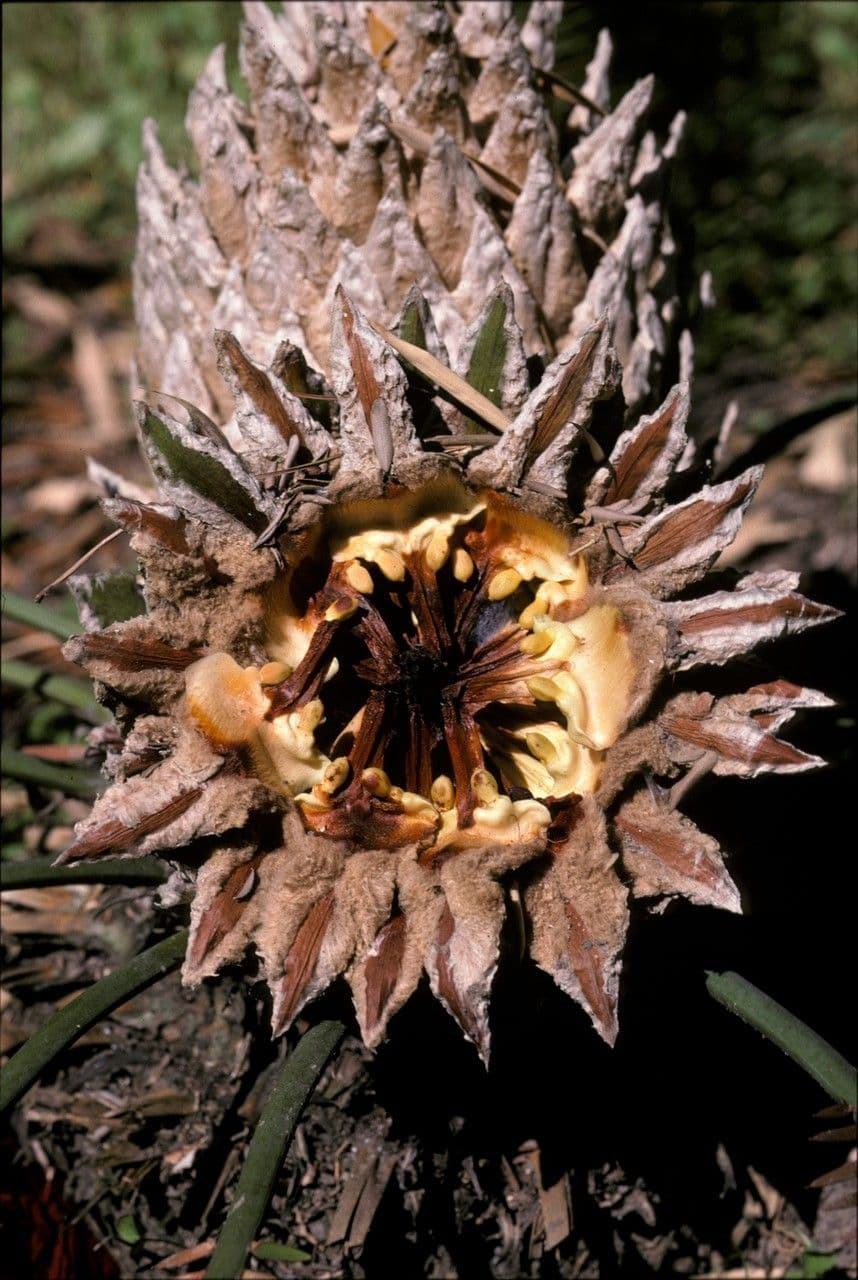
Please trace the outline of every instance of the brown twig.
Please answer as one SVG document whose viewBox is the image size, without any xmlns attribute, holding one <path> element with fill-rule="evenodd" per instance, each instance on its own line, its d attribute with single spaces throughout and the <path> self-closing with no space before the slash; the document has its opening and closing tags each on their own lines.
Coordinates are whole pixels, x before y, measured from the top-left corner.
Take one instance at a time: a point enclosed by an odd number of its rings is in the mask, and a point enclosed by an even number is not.
<svg viewBox="0 0 858 1280">
<path fill-rule="evenodd" d="M 38 592 L 34 598 L 35 602 L 39 602 L 52 590 L 63 583 L 92 557 L 95 553 L 125 532 L 124 528 L 118 528 L 107 535 L 94 546 L 80 557 L 67 569 L 45 587 Z"/>
</svg>

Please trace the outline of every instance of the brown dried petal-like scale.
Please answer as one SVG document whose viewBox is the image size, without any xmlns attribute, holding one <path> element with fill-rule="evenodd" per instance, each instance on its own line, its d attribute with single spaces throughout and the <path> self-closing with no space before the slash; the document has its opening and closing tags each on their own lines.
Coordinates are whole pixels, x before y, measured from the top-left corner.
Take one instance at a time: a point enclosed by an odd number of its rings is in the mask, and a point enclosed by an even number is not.
<svg viewBox="0 0 858 1280">
<path fill-rule="evenodd" d="M 791 573 L 750 574 L 732 590 L 693 588 L 735 537 L 761 469 L 709 486 L 687 434 L 693 344 L 687 336 L 674 362 L 673 238 L 660 201 L 683 121 L 661 142 L 645 128 L 653 82 L 641 81 L 611 110 L 605 32 L 564 128 L 547 104 L 561 4 L 538 0 L 519 29 L 511 4 L 246 5 L 241 57 L 251 96 L 246 107 L 228 91 L 219 50 L 201 75 L 188 112 L 200 179 L 171 171 L 148 125 L 138 191 L 141 226 L 135 270 L 140 379 L 149 389 L 136 414 L 156 491 L 136 490 L 102 467 L 92 469 L 109 515 L 129 532 L 140 566 L 139 616 L 103 609 L 104 583 L 75 579 L 87 630 L 66 645 L 117 717 L 122 746 L 107 757 L 108 786 L 61 860 L 154 853 L 197 870 L 184 979 L 194 985 L 230 964 L 256 964 L 270 991 L 275 1035 L 338 976 L 347 978 L 364 1041 L 374 1047 L 422 977 L 485 1060 L 490 1052 L 489 1005 L 510 897 L 525 914 L 530 957 L 585 1009 L 604 1040 L 614 1042 L 630 896 L 663 905 L 674 896 L 735 911 L 740 899 L 717 844 L 676 810 L 675 801 L 702 772 L 742 776 L 809 769 L 822 762 L 776 735 L 796 709 L 829 704 L 825 696 L 780 680 L 724 695 L 670 691 L 672 673 L 728 663 L 761 642 L 831 619 L 835 611 L 802 598 Z M 681 369 L 676 386 L 661 385 L 671 362 Z"/>
</svg>

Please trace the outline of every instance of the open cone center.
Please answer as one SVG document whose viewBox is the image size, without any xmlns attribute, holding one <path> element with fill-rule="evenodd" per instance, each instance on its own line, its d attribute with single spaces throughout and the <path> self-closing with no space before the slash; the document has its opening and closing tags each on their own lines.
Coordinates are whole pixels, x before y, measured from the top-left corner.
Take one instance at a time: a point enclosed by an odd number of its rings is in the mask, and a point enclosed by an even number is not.
<svg viewBox="0 0 858 1280">
<path fill-rule="evenodd" d="M 227 655 L 211 654 L 188 671 L 188 707 L 211 740 L 247 750 L 259 776 L 296 798 L 308 827 L 377 848 L 424 840 L 437 849 L 466 839 L 468 830 L 489 823 L 496 839 L 521 840 L 523 827 L 544 830 L 550 819 L 546 801 L 594 791 L 603 758 L 625 716 L 634 671 L 618 611 L 589 601 L 586 565 L 557 531 L 488 494 L 478 501 L 457 489 L 455 504 L 441 502 L 431 487 L 424 493 L 376 503 L 325 531 L 295 561 L 273 594 L 267 665 L 241 670 Z"/>
</svg>

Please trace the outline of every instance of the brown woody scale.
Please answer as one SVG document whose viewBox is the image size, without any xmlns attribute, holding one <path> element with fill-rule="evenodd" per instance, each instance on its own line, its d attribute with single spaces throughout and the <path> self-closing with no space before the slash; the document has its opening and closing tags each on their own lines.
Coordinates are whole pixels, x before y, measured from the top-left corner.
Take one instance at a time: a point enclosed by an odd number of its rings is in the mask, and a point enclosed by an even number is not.
<svg viewBox="0 0 858 1280">
<path fill-rule="evenodd" d="M 123 622 L 105 620 L 90 581 L 75 583 L 87 630 L 65 649 L 91 673 L 117 724 L 101 734 L 110 784 L 62 860 L 158 853 L 180 868 L 175 887 L 194 885 L 185 980 L 192 984 L 254 954 L 272 992 L 275 1033 L 338 975 L 346 975 L 366 1043 L 374 1045 L 422 977 L 486 1058 L 489 1001 L 511 880 L 521 868 L 530 953 L 613 1042 L 629 897 L 740 908 L 718 844 L 678 812 L 677 801 L 698 776 L 802 771 L 822 763 L 776 735 L 797 709 L 828 704 L 823 695 L 779 680 L 721 696 L 671 690 L 671 674 L 728 662 L 762 642 L 829 619 L 835 611 L 802 598 L 792 573 L 749 574 L 732 589 L 689 594 L 736 535 L 761 473 L 705 484 L 718 460 L 686 435 L 692 357 L 685 339 L 678 384 L 662 392 L 674 321 L 670 237 L 660 198 L 679 130 L 662 147 L 643 127 L 652 84 L 644 81 L 610 111 L 605 37 L 563 130 L 552 124 L 545 95 L 569 92 L 551 73 L 559 4 L 535 3 L 520 30 L 508 4 L 452 5 L 247 5 L 242 54 L 252 93 L 249 109 L 230 96 L 217 56 L 201 78 L 188 116 L 202 171 L 198 184 L 169 170 L 150 129 L 140 182 L 141 236 L 136 267 L 141 376 L 154 387 L 136 413 L 158 491 L 144 493 L 97 467 L 108 513 L 128 531 L 140 562 L 144 611 Z M 487 384 L 474 357 L 496 352 Z"/>
</svg>

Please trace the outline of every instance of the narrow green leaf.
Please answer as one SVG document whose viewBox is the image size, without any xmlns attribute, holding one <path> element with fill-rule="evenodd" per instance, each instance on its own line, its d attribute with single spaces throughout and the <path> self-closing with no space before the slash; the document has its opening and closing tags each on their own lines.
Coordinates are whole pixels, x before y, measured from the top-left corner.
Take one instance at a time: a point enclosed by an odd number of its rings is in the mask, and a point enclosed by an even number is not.
<svg viewBox="0 0 858 1280">
<path fill-rule="evenodd" d="M 417 302 L 412 302 L 405 307 L 395 329 L 396 334 L 404 341 L 422 349 L 426 350 L 426 336 L 423 321 Z"/>
<path fill-rule="evenodd" d="M 252 1251 L 254 1257 L 263 1261 L 301 1262 L 312 1261 L 312 1255 L 295 1247 L 271 1241 L 262 1241 L 253 1246 Z"/>
<path fill-rule="evenodd" d="M 110 860 L 89 864 L 85 863 L 69 866 L 53 866 L 53 858 L 28 858 L 22 862 L 0 861 L 0 889 L 40 888 L 49 886 L 83 884 L 159 885 L 165 882 L 169 873 L 165 865 L 155 859 L 143 857 L 134 859 Z"/>
<path fill-rule="evenodd" d="M 71 766 L 59 766 L 4 746 L 0 752 L 0 774 L 24 783 L 39 786 L 82 798 L 92 798 L 98 791 L 98 777 Z"/>
<path fill-rule="evenodd" d="M 64 640 L 80 631 L 80 626 L 76 619 L 64 616 L 52 609 L 34 602 L 13 592 L 6 591 L 2 592 L 2 612 L 6 617 L 57 637 Z"/>
<path fill-rule="evenodd" d="M 280 377 L 289 391 L 303 402 L 306 409 L 317 421 L 327 429 L 331 427 L 331 408 L 334 398 L 321 375 L 308 365 L 303 353 L 299 348 L 289 345 L 286 350 L 278 353 L 272 366 L 273 371 Z"/>
<path fill-rule="evenodd" d="M 809 1251 L 788 1269 L 787 1276 L 799 1280 L 814 1280 L 818 1277 L 825 1276 L 838 1269 L 838 1260 L 836 1254 Z"/>
<path fill-rule="evenodd" d="M 228 1213 L 206 1272 L 207 1280 L 216 1280 L 241 1275 L 251 1245 L 266 1209 L 287 1148 L 303 1111 L 324 1068 L 345 1034 L 345 1027 L 337 1021 L 325 1021 L 309 1030 L 285 1060 L 279 1076 L 266 1102 L 250 1144 Z"/>
<path fill-rule="evenodd" d="M 136 574 L 130 570 L 117 572 L 101 573 L 90 576 L 79 575 L 69 580 L 69 587 L 78 603 L 80 609 L 89 609 L 101 628 L 145 614 L 146 605 L 137 583 Z"/>
<path fill-rule="evenodd" d="M 95 723 L 104 723 L 111 718 L 110 713 L 95 702 L 91 683 L 67 676 L 55 675 L 46 670 L 18 660 L 6 660 L 0 666 L 0 679 L 2 683 L 21 689 L 37 691 L 40 695 L 80 712 L 82 717 Z"/>
<path fill-rule="evenodd" d="M 710 994 L 728 1009 L 754 1027 L 780 1048 L 820 1084 L 835 1100 L 847 1103 L 854 1111 L 858 1106 L 858 1091 L 855 1068 L 819 1035 L 766 994 L 735 972 L 720 974 L 709 972 L 705 983 Z"/>
<path fill-rule="evenodd" d="M 120 1217 L 116 1223 L 116 1233 L 118 1238 L 124 1243 L 132 1246 L 138 1243 L 142 1237 L 133 1214 L 127 1214 Z"/>
<path fill-rule="evenodd" d="M 41 1073 L 86 1031 L 120 1005 L 180 965 L 187 945 L 188 931 L 184 930 L 153 946 L 89 988 L 50 1017 L 43 1025 L 15 1054 L 4 1068 L 0 1085 L 0 1112 L 6 1111 L 33 1084 Z"/>
<path fill-rule="evenodd" d="M 139 416 L 143 442 L 156 473 L 182 482 L 206 500 L 230 515 L 258 535 L 269 521 L 266 515 L 257 508 L 250 491 L 241 484 L 221 462 L 202 449 L 193 448 L 181 441 L 161 419 L 144 406 Z"/>
<path fill-rule="evenodd" d="M 506 304 L 503 296 L 496 296 L 490 303 L 487 314 L 472 351 L 465 381 L 500 409 L 502 397 L 502 381 L 507 352 L 507 341 L 505 329 L 506 315 Z M 469 435 L 482 434 L 485 429 L 484 424 L 469 416 L 462 416 L 462 433 Z"/>
<path fill-rule="evenodd" d="M 503 297 L 498 296 L 492 301 L 485 320 L 476 340 L 471 356 L 466 377 L 467 382 L 497 406 L 501 406 L 502 382 L 507 346 L 505 330 L 506 306 Z"/>
</svg>

